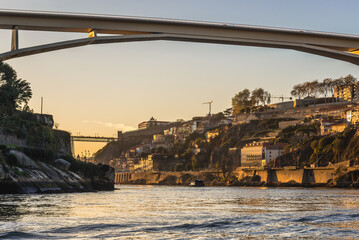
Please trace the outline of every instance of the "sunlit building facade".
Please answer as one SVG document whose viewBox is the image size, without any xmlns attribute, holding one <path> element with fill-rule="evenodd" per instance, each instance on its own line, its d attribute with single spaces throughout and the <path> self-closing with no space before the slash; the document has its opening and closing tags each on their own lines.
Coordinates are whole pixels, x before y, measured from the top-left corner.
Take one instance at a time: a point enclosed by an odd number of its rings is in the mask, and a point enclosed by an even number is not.
<svg viewBox="0 0 359 240">
<path fill-rule="evenodd" d="M 280 143 L 274 144 L 272 144 L 264 142 L 252 142 L 254 143 L 249 143 L 244 146 L 241 150 L 241 167 L 261 167 L 265 166 L 265 164 L 272 160 L 276 159 L 278 157 L 282 154 L 285 144 Z"/>
</svg>

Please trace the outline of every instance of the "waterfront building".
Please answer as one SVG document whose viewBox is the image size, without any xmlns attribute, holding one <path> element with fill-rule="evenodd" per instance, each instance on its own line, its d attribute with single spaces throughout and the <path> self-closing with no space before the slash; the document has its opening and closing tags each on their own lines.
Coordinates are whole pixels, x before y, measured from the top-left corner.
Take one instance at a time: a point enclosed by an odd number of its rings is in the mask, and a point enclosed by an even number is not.
<svg viewBox="0 0 359 240">
<path fill-rule="evenodd" d="M 282 143 L 272 144 L 265 142 L 252 142 L 254 143 L 249 143 L 244 146 L 241 150 L 241 167 L 263 167 L 267 163 L 270 161 L 275 159 L 282 154 L 284 146 L 287 145 Z"/>
<path fill-rule="evenodd" d="M 158 126 L 162 126 L 171 124 L 171 122 L 167 121 L 158 121 L 152 117 L 151 118 L 149 121 L 140 122 L 142 123 L 138 124 L 138 128 L 139 130 L 144 129 L 146 129 Z"/>
</svg>

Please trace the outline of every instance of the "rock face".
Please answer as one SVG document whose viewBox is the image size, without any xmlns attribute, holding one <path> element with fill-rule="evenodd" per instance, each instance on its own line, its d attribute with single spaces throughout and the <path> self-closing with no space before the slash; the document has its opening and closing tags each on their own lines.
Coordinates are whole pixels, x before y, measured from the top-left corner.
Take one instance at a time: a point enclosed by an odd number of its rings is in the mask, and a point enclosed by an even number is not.
<svg viewBox="0 0 359 240">
<path fill-rule="evenodd" d="M 67 170 L 70 168 L 71 165 L 72 164 L 67 161 L 63 159 L 57 159 L 54 161 L 54 165 L 58 168 L 66 171 Z"/>
<path fill-rule="evenodd" d="M 2 164 L 0 162 L 0 183 L 5 177 L 5 171 Z"/>
<path fill-rule="evenodd" d="M 95 178 L 81 177 L 77 174 L 69 170 L 71 163 L 63 159 L 59 159 L 55 160 L 53 165 L 51 164 L 39 161 L 37 163 L 23 153 L 15 150 L 10 150 L 7 155 L 6 160 L 0 157 L 0 182 L 0 193 L 50 193 L 73 192 L 81 192 L 101 190 L 113 190 L 114 169 L 105 165 L 92 167 L 97 170 L 97 177 Z"/>
<path fill-rule="evenodd" d="M 16 164 L 17 166 L 22 167 L 33 169 L 38 169 L 38 167 L 36 163 L 30 158 L 23 153 L 15 150 L 11 150 L 10 149 L 9 154 L 15 158 Z"/>
</svg>

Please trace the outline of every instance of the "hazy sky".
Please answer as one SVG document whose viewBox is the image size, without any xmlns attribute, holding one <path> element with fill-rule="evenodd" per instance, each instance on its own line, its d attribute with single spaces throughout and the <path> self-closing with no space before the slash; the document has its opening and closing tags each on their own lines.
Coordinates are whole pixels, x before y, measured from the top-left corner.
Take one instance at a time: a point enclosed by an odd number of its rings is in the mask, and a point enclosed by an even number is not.
<svg viewBox="0 0 359 240">
<path fill-rule="evenodd" d="M 129 130 L 137 128 L 137 124 L 153 116 L 159 120 L 189 119 L 194 116 L 205 115 L 208 111 L 208 106 L 201 103 L 213 99 L 212 112 L 218 112 L 230 107 L 233 95 L 244 88 L 252 89 L 262 87 L 275 96 L 288 96 L 293 85 L 301 82 L 329 77 L 336 78 L 350 73 L 359 78 L 359 68 L 352 64 L 295 51 L 241 46 L 232 46 L 198 43 L 190 43 L 158 41 L 154 42 L 120 43 L 81 47 L 30 56 L 6 61 L 14 67 L 20 77 L 29 81 L 33 90 L 33 98 L 29 105 L 36 112 L 40 112 L 40 99 L 44 96 L 44 112 L 54 115 L 55 121 L 61 124 L 59 128 L 81 134 L 113 136 L 119 130 Z M 297 28 L 359 35 L 358 0 L 232 0 L 63 0 L 59 1 L 41 0 L 0 0 L 0 9 L 38 10 L 123 15 L 196 20 L 280 27 Z M 87 34 L 70 34 L 20 31 L 20 47 L 24 47 L 61 40 L 87 37 Z M 10 47 L 10 31 L 0 29 L 0 52 L 8 51 Z M 77 145 L 78 152 L 92 147 Z"/>
</svg>

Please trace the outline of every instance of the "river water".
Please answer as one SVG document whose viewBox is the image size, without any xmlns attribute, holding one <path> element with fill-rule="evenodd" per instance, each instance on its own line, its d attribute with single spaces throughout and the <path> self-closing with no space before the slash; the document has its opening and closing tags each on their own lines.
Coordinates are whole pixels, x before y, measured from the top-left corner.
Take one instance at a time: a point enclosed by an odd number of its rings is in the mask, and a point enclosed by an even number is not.
<svg viewBox="0 0 359 240">
<path fill-rule="evenodd" d="M 14 195 L 0 195 L 0 239 L 26 239 L 108 239 L 290 239 L 294 238 L 321 239 L 346 239 L 359 238 L 359 190 L 341 189 L 262 188 L 224 187 L 205 187 L 201 188 L 189 187 L 149 186 L 122 186 L 117 186 L 118 190 L 111 192 L 62 194 Z"/>
</svg>

